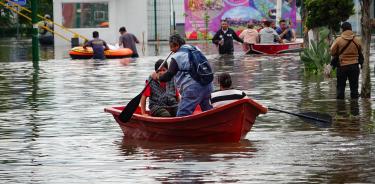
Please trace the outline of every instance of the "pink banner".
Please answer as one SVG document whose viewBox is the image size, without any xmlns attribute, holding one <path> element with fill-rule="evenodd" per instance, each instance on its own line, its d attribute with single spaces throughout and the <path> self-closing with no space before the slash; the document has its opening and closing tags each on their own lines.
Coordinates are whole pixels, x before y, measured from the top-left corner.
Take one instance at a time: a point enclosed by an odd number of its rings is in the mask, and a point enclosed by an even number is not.
<svg viewBox="0 0 375 184">
<path fill-rule="evenodd" d="M 257 25 L 258 25 L 264 20 L 276 19 L 276 0 L 185 0 L 184 4 L 185 6 L 185 31 L 187 39 L 198 39 L 211 38 L 220 27 L 220 20 L 227 20 L 231 28 L 235 30 L 239 34 L 245 27 L 247 22 L 252 22 Z M 283 0 L 282 13 L 282 18 L 292 23 L 293 28 L 296 24 L 296 9 L 295 0 Z"/>
</svg>

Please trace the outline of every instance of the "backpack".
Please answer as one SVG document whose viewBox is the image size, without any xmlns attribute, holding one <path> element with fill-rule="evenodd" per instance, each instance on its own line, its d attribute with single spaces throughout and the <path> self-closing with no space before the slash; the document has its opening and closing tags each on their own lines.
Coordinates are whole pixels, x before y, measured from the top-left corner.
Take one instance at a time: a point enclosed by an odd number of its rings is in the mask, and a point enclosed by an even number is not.
<svg viewBox="0 0 375 184">
<path fill-rule="evenodd" d="M 193 79 L 202 85 L 206 85 L 212 82 L 214 77 L 214 75 L 211 67 L 207 59 L 196 47 L 192 46 L 192 48 L 180 48 L 181 51 L 189 53 L 188 54 L 190 65 L 190 69 L 188 70 L 187 71 Z"/>
</svg>

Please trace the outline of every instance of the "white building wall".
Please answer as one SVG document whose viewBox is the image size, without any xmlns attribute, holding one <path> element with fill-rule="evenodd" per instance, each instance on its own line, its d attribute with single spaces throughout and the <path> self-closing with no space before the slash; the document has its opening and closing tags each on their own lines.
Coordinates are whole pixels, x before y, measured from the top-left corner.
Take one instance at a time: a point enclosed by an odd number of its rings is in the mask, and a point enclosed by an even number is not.
<svg viewBox="0 0 375 184">
<path fill-rule="evenodd" d="M 174 4 L 175 8 L 174 6 L 176 17 L 176 23 L 181 24 L 181 23 L 183 24 L 185 23 L 185 19 L 184 12 L 185 14 L 184 5 L 184 0 L 176 0 L 178 1 L 174 1 Z"/>
<path fill-rule="evenodd" d="M 108 4 L 109 28 L 74 28 L 69 29 L 92 40 L 92 31 L 98 31 L 101 39 L 113 44 L 118 42 L 119 33 L 118 31 L 121 26 L 125 26 L 129 32 L 134 33 L 141 42 L 142 40 L 142 31 L 147 35 L 147 0 L 84 0 L 80 0 L 79 3 L 90 3 L 107 2 Z M 62 3 L 77 3 L 77 0 L 53 0 L 54 23 L 55 22 L 62 25 Z M 63 39 L 55 35 L 55 46 L 70 45 L 70 43 Z M 59 27 L 55 25 L 54 30 L 68 38 L 71 38 L 73 35 L 69 32 L 65 31 Z M 149 39 L 145 38 L 145 42 Z M 80 42 L 82 45 L 82 41 L 80 38 Z"/>
<path fill-rule="evenodd" d="M 147 23 L 148 19 L 147 12 L 147 0 L 117 0 L 117 4 L 115 12 L 116 12 L 116 21 L 115 26 L 116 24 L 115 32 L 117 36 L 116 39 L 116 43 L 119 35 L 118 31 L 121 26 L 125 26 L 128 32 L 134 34 L 141 43 L 143 39 L 146 43 L 148 39 L 147 37 L 148 33 L 148 27 Z"/>
</svg>

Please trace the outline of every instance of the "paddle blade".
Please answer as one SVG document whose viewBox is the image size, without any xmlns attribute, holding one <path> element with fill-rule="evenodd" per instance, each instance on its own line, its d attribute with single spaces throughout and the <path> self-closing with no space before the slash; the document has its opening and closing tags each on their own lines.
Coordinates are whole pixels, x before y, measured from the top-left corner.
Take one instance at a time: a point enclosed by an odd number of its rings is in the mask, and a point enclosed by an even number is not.
<svg viewBox="0 0 375 184">
<path fill-rule="evenodd" d="M 270 110 L 271 110 L 297 116 L 299 117 L 306 122 L 310 123 L 323 128 L 325 127 L 326 128 L 331 126 L 332 122 L 332 118 L 330 115 L 322 113 L 314 112 L 295 113 L 273 108 L 271 107 L 267 108 Z"/>
<path fill-rule="evenodd" d="M 120 120 L 125 123 L 129 121 L 133 115 L 139 105 L 141 98 L 143 93 L 141 93 L 138 95 L 129 102 L 120 114 L 119 117 Z"/>
<path fill-rule="evenodd" d="M 314 112 L 302 112 L 301 115 L 306 116 L 304 117 L 300 117 L 303 121 L 307 122 L 319 127 L 323 128 L 327 128 L 331 127 L 332 123 L 332 118 L 329 114 Z M 306 117 L 314 117 L 312 118 L 304 118 Z"/>
</svg>

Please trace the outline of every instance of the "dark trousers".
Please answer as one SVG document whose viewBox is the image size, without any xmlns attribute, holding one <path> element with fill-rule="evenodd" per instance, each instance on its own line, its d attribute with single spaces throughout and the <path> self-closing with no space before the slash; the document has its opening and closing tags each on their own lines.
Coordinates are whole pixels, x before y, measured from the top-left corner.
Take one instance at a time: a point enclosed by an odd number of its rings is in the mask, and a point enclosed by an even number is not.
<svg viewBox="0 0 375 184">
<path fill-rule="evenodd" d="M 359 74 L 360 72 L 358 64 L 354 64 L 352 65 L 342 66 L 337 68 L 337 99 L 344 99 L 345 95 L 345 93 L 346 81 L 349 80 L 349 82 L 351 98 L 354 99 L 358 98 L 359 94 L 358 92 L 358 88 Z"/>
<path fill-rule="evenodd" d="M 138 58 L 139 57 L 138 53 L 133 53 L 131 57 L 134 58 Z"/>
<path fill-rule="evenodd" d="M 151 113 L 151 116 L 158 117 L 175 117 L 177 112 L 177 107 L 173 107 L 175 108 L 159 108 L 155 110 L 155 111 Z"/>
</svg>

